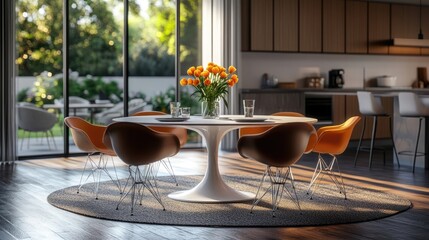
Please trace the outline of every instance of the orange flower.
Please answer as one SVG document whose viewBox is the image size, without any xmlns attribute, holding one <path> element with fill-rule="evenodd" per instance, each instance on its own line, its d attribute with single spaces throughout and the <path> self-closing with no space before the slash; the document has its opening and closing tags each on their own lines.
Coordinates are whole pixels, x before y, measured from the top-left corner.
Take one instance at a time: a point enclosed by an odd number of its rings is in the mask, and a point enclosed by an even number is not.
<svg viewBox="0 0 429 240">
<path fill-rule="evenodd" d="M 227 77 L 227 73 L 225 72 L 221 72 L 220 77 L 222 78 L 226 78 Z"/>
<path fill-rule="evenodd" d="M 210 72 L 206 70 L 202 72 L 201 75 L 202 77 L 207 78 L 209 76 Z"/>
<path fill-rule="evenodd" d="M 198 66 L 197 69 L 200 70 L 201 73 L 204 69 L 204 67 L 202 66 Z"/>
<path fill-rule="evenodd" d="M 233 66 L 229 66 L 228 71 L 230 72 L 228 73 L 232 73 L 236 72 L 236 68 Z"/>
<path fill-rule="evenodd" d="M 205 81 L 204 79 L 204 84 L 205 86 L 209 86 L 211 84 L 211 80 L 210 79 L 206 79 Z"/>
<path fill-rule="evenodd" d="M 186 86 L 187 84 L 187 79 L 186 78 L 182 78 L 180 81 L 180 85 L 182 86 Z"/>
<path fill-rule="evenodd" d="M 209 72 L 213 72 L 212 71 L 213 66 L 209 66 L 205 69 Z"/>
<path fill-rule="evenodd" d="M 188 85 L 193 85 L 193 79 L 189 78 L 187 82 Z"/>
<path fill-rule="evenodd" d="M 216 65 L 212 62 L 209 62 L 208 65 L 209 66 L 213 66 Z"/>
<path fill-rule="evenodd" d="M 190 76 L 193 76 L 195 69 L 195 67 L 193 66 L 191 67 L 187 70 L 187 74 Z"/>
<path fill-rule="evenodd" d="M 234 73 L 231 77 L 232 80 L 233 78 L 234 82 L 237 78 L 238 80 L 238 76 L 235 74 Z"/>
<path fill-rule="evenodd" d="M 225 72 L 227 70 L 223 67 L 220 67 L 221 72 Z"/>
<path fill-rule="evenodd" d="M 200 80 L 198 79 L 194 79 L 193 81 L 193 85 L 196 86 L 200 84 Z"/>
<path fill-rule="evenodd" d="M 219 73 L 220 71 L 219 67 L 215 66 L 217 67 L 213 67 L 212 69 L 212 73 L 215 74 Z"/>
<path fill-rule="evenodd" d="M 235 84 L 238 83 L 239 79 L 240 78 L 237 78 L 234 80 Z"/>
<path fill-rule="evenodd" d="M 194 76 L 196 77 L 200 77 L 201 71 L 198 69 L 197 68 L 194 72 Z"/>
<path fill-rule="evenodd" d="M 228 80 L 227 83 L 229 87 L 233 87 L 234 85 L 234 80 Z"/>
</svg>

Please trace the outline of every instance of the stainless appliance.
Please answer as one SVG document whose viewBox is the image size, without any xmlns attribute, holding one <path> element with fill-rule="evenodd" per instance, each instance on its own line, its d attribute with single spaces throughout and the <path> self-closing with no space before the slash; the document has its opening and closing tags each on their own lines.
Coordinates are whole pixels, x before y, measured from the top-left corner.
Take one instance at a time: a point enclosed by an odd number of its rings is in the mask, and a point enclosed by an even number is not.
<svg viewBox="0 0 429 240">
<path fill-rule="evenodd" d="M 334 69 L 329 71 L 329 76 L 328 87 L 331 88 L 342 88 L 344 84 L 344 70 L 342 69 Z"/>
</svg>

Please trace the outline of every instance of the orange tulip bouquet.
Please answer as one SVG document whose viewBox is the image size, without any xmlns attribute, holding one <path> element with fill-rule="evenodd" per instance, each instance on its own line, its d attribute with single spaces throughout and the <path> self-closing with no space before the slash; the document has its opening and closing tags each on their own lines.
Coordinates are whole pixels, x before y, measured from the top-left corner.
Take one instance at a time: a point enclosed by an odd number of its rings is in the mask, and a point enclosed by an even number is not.
<svg viewBox="0 0 429 240">
<path fill-rule="evenodd" d="M 228 88 L 234 86 L 239 80 L 234 66 L 231 66 L 227 69 L 214 63 L 210 62 L 204 70 L 204 66 L 192 66 L 186 71 L 190 78 L 184 78 L 180 80 L 180 86 L 192 86 L 196 91 L 190 96 L 197 96 L 202 103 L 202 114 L 204 118 L 216 118 L 219 114 L 219 102 L 221 98 L 227 108 L 229 106 L 225 97 L 228 92 Z"/>
</svg>

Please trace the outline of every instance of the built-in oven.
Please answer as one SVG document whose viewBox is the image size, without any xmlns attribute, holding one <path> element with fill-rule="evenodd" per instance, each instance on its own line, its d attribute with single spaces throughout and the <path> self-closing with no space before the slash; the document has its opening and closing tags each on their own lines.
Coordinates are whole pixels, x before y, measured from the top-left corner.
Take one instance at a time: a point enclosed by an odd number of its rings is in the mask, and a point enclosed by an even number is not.
<svg viewBox="0 0 429 240">
<path fill-rule="evenodd" d="M 333 122 L 332 100 L 332 96 L 333 95 L 317 93 L 319 94 L 306 93 L 305 96 L 305 115 L 308 117 L 312 117 L 318 119 L 318 124 L 324 125 L 325 124 L 332 124 Z"/>
</svg>

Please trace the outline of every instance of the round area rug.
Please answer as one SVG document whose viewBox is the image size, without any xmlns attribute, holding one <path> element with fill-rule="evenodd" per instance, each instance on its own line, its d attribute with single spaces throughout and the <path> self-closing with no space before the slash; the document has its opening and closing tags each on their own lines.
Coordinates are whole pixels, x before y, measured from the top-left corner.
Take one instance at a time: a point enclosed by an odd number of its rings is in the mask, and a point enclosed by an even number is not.
<svg viewBox="0 0 429 240">
<path fill-rule="evenodd" d="M 306 193 L 308 183 L 295 181 L 296 189 L 302 210 L 301 214 L 297 207 L 285 192 L 274 217 L 272 217 L 271 206 L 271 193 L 267 193 L 261 202 L 250 212 L 252 201 L 240 203 L 210 204 L 192 203 L 176 201 L 168 198 L 168 194 L 176 191 L 190 189 L 201 180 L 202 176 L 176 176 L 180 186 L 175 185 L 168 177 L 158 177 L 158 188 L 167 211 L 163 211 L 161 206 L 147 190 L 144 192 L 143 203 L 134 207 L 134 216 L 130 216 L 130 195 L 119 205 L 119 210 L 115 210 L 120 195 L 116 186 L 110 181 L 100 183 L 99 199 L 95 200 L 95 183 L 86 184 L 82 187 L 80 193 L 76 194 L 77 186 L 70 187 L 53 192 L 48 197 L 48 202 L 57 207 L 72 212 L 96 218 L 140 223 L 197 226 L 247 227 L 252 226 L 256 227 L 269 226 L 309 226 L 360 222 L 384 218 L 406 210 L 411 207 L 411 202 L 398 196 L 368 189 L 346 186 L 348 199 L 338 192 L 334 184 L 320 185 L 311 201 Z M 223 176 L 226 183 L 234 189 L 256 193 L 260 179 L 256 177 L 232 176 Z M 123 187 L 126 180 L 121 180 Z M 263 187 L 268 187 L 267 181 Z M 290 188 L 290 183 L 286 186 Z"/>
</svg>

